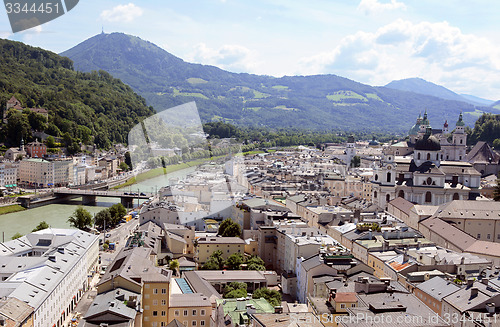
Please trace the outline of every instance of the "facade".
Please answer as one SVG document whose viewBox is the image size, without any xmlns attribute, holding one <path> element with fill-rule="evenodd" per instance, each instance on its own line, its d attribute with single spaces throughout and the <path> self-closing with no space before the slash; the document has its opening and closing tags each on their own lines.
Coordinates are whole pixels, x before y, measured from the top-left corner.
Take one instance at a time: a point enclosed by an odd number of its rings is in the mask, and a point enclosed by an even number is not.
<svg viewBox="0 0 500 327">
<path fill-rule="evenodd" d="M 19 175 L 20 183 L 31 186 L 42 187 L 46 187 L 50 186 L 54 184 L 54 167 L 52 163 L 46 160 L 42 159 L 27 159 L 21 161 L 19 167 Z"/>
<path fill-rule="evenodd" d="M 170 302 L 170 286 L 171 274 L 169 270 L 166 274 L 158 273 L 147 273 L 142 276 L 143 287 L 142 298 L 142 326 L 146 326 L 157 327 L 166 326 L 168 322 L 168 313 Z"/>
<path fill-rule="evenodd" d="M 0 187 L 13 187 L 17 186 L 18 168 L 17 164 L 0 164 Z"/>
<path fill-rule="evenodd" d="M 211 322 L 210 318 L 212 311 L 212 306 L 208 297 L 200 293 L 193 293 L 189 294 L 172 294 L 168 311 L 168 323 L 175 319 L 182 323 L 186 327 L 197 327 L 210 326 Z M 167 326 L 162 324 L 158 324 L 158 327 Z"/>
<path fill-rule="evenodd" d="M 245 241 L 240 238 L 236 237 L 202 237 L 197 239 L 197 243 L 195 256 L 195 260 L 198 265 L 201 266 L 206 262 L 212 253 L 218 250 L 222 251 L 222 256 L 226 261 L 230 255 L 235 253 L 239 253 L 244 254 L 245 246 Z"/>
<path fill-rule="evenodd" d="M 47 146 L 44 144 L 38 141 L 33 141 L 35 142 L 28 143 L 25 148 L 27 154 L 32 158 L 42 158 L 47 155 Z"/>
<path fill-rule="evenodd" d="M 15 240 L 0 244 L 0 254 L 2 265 L 0 272 L 2 279 L 0 287 L 8 292 L 2 294 L 7 300 L 13 298 L 22 301 L 33 308 L 32 326 L 37 327 L 53 326 L 61 327 L 66 318 L 74 308 L 89 286 L 89 277 L 97 268 L 99 252 L 98 241 L 98 236 L 78 230 L 68 229 L 47 229 L 32 233 Z"/>
</svg>

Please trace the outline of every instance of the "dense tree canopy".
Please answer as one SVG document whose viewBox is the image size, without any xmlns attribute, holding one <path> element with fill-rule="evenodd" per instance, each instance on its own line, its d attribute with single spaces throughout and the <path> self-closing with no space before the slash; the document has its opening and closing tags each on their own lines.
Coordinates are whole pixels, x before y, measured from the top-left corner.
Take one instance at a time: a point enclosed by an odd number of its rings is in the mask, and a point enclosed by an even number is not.
<svg viewBox="0 0 500 327">
<path fill-rule="evenodd" d="M 239 237 L 241 234 L 241 226 L 237 223 L 230 219 L 226 219 L 219 225 L 218 235 L 225 237 Z"/>
<path fill-rule="evenodd" d="M 73 214 L 69 217 L 68 221 L 70 224 L 70 226 L 79 229 L 84 230 L 88 230 L 92 225 L 92 216 L 89 211 L 88 211 L 81 206 L 76 209 L 75 210 Z"/>
</svg>

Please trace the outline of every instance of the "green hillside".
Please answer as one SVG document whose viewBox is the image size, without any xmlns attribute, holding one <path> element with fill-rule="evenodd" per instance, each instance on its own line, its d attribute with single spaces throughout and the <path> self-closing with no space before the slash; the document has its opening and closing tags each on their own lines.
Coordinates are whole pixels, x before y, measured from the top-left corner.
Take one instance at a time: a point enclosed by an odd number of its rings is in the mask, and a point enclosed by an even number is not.
<svg viewBox="0 0 500 327">
<path fill-rule="evenodd" d="M 76 69 L 87 72 L 101 69 L 109 72 L 129 85 L 158 110 L 195 100 L 204 122 L 223 120 L 231 123 L 256 126 L 309 128 L 328 130 L 407 131 L 414 122 L 419 113 L 427 109 L 431 122 L 439 127 L 446 119 L 450 121 L 456 120 L 460 112 L 475 112 L 476 106 L 463 102 L 446 100 L 431 96 L 381 87 L 372 87 L 336 75 L 290 76 L 279 78 L 241 73 L 231 73 L 212 66 L 188 63 L 153 44 L 136 37 L 119 33 L 97 35 L 62 53 L 73 60 Z M 464 119 L 471 126 L 477 117 L 466 115 Z"/>
<path fill-rule="evenodd" d="M 114 142 L 126 142 L 128 131 L 144 118 L 154 113 L 153 107 L 148 107 L 145 100 L 133 92 L 131 88 L 104 71 L 86 73 L 73 71 L 73 62 L 66 58 L 45 50 L 28 46 L 23 43 L 0 39 L 0 107 L 3 111 L 8 100 L 14 95 L 25 108 L 44 108 L 48 110 L 49 121 L 27 110 L 23 112 L 12 109 L 6 113 L 9 121 L 1 126 L 0 139 L 9 146 L 18 145 L 21 137 L 28 141 L 32 140 L 32 131 L 43 131 L 56 137 L 62 137 L 68 145 L 82 143 L 95 143 L 104 149 Z"/>
</svg>

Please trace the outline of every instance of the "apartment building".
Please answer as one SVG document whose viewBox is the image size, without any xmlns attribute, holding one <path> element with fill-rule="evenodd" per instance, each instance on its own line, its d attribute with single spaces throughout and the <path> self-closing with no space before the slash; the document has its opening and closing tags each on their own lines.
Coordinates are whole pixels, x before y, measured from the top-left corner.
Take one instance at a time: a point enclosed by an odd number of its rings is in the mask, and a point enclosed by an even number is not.
<svg viewBox="0 0 500 327">
<path fill-rule="evenodd" d="M 212 306 L 208 297 L 200 293 L 192 293 L 188 294 L 172 294 L 170 301 L 170 306 L 168 310 L 168 322 L 176 319 L 186 327 L 196 327 L 211 326 L 211 320 Z M 167 324 L 159 324 L 158 327 L 165 326 Z"/>
<path fill-rule="evenodd" d="M 224 259 L 228 259 L 229 255 L 236 253 L 240 253 L 243 255 L 245 248 L 245 241 L 240 238 L 236 237 L 201 237 L 197 239 L 197 243 L 195 257 L 195 262 L 200 266 L 204 264 L 208 259 L 212 253 L 218 250 L 222 251 L 222 255 Z"/>
<path fill-rule="evenodd" d="M 32 326 L 37 327 L 55 326 L 61 327 L 66 318 L 76 306 L 82 296 L 89 286 L 89 277 L 97 268 L 99 252 L 97 236 L 80 230 L 68 229 L 48 229 L 32 233 L 15 240 L 0 244 L 0 255 L 2 263 L 0 270 L 1 281 L 0 288 L 4 290 L 3 295 L 5 300 L 16 299 L 25 303 L 32 308 Z"/>
</svg>

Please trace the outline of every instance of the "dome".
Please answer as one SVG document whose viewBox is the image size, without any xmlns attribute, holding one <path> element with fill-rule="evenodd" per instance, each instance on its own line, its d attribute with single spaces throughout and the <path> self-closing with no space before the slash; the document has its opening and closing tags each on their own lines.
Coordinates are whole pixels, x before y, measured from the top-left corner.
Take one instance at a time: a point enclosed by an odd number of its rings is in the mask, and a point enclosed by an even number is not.
<svg viewBox="0 0 500 327">
<path fill-rule="evenodd" d="M 415 146 L 415 150 L 433 151 L 437 151 L 441 150 L 440 142 L 439 141 L 435 136 L 429 135 L 426 134 L 421 138 L 416 141 Z"/>
<path fill-rule="evenodd" d="M 463 122 L 463 118 L 462 113 L 460 113 L 459 118 L 458 122 L 457 120 L 456 126 L 463 126 L 466 124 Z"/>
<path fill-rule="evenodd" d="M 409 131 L 409 136 L 413 136 L 418 135 L 418 133 L 420 129 L 420 123 L 415 123 L 417 124 L 413 125 Z"/>
</svg>

